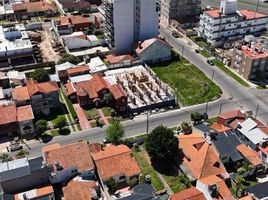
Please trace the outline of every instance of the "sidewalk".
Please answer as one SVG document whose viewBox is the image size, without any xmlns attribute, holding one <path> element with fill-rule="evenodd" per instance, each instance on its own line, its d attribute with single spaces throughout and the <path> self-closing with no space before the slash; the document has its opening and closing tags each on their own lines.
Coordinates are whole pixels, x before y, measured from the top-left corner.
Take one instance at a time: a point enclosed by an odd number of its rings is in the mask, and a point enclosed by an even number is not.
<svg viewBox="0 0 268 200">
<path fill-rule="evenodd" d="M 80 106 L 79 104 L 73 104 L 75 110 L 77 114 L 77 116 L 79 120 L 80 126 L 82 130 L 90 129 L 91 127 L 91 126 L 83 110 Z"/>
<path fill-rule="evenodd" d="M 109 122 L 103 112 L 102 109 L 97 109 L 100 116 L 101 120 L 103 120 L 104 124 L 107 125 L 109 124 Z"/>
</svg>

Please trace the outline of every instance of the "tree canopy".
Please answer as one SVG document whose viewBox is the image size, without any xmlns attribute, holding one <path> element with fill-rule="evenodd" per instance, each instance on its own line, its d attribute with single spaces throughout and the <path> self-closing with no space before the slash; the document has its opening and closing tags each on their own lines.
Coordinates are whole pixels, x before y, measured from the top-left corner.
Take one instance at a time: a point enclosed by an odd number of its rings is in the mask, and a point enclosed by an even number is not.
<svg viewBox="0 0 268 200">
<path fill-rule="evenodd" d="M 50 80 L 49 78 L 49 74 L 48 73 L 45 69 L 41 68 L 37 69 L 36 69 L 32 72 L 31 77 L 31 78 L 35 80 L 39 83 L 44 82 L 46 82 Z"/>
<path fill-rule="evenodd" d="M 73 64 L 77 64 L 81 62 L 81 59 L 78 57 L 74 56 L 70 54 L 65 53 L 67 54 L 63 54 L 61 58 L 58 62 L 57 64 L 63 64 L 61 63 L 69 62 Z"/>
<path fill-rule="evenodd" d="M 60 129 L 61 129 L 66 126 L 67 122 L 66 123 L 66 118 L 63 116 L 59 117 L 57 120 L 56 118 L 55 125 L 56 127 Z"/>
<path fill-rule="evenodd" d="M 35 127 L 36 133 L 40 135 L 44 133 L 47 129 L 47 121 L 45 120 L 39 120 L 35 123 Z"/>
<path fill-rule="evenodd" d="M 188 134 L 192 133 L 192 127 L 189 123 L 185 122 L 183 122 L 181 123 L 181 127 L 182 131 L 186 134 Z"/>
<path fill-rule="evenodd" d="M 118 121 L 114 121 L 107 127 L 106 131 L 108 139 L 110 142 L 115 143 L 119 141 L 124 135 L 124 128 L 120 122 Z"/>
<path fill-rule="evenodd" d="M 174 135 L 173 131 L 170 129 L 161 125 L 157 127 L 148 135 L 148 136 L 145 142 L 145 146 L 147 151 L 152 158 L 163 159 L 161 160 L 170 158 L 177 152 L 178 148 L 178 140 Z"/>
</svg>

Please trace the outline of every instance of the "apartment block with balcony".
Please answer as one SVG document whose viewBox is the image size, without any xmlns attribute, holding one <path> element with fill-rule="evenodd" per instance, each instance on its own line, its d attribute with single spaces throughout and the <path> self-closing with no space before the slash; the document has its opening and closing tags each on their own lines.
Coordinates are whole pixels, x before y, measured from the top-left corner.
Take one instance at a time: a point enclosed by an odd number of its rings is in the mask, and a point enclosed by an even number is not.
<svg viewBox="0 0 268 200">
<path fill-rule="evenodd" d="M 252 11 L 246 10 L 237 10 L 237 4 L 236 0 L 222 0 L 221 2 L 220 9 L 217 9 L 204 11 L 202 15 L 200 15 L 200 21 L 198 30 L 198 34 L 206 39 L 211 45 L 215 46 L 219 46 L 223 45 L 227 40 L 232 41 L 243 38 L 246 35 L 251 34 L 256 35 L 260 35 L 265 29 L 266 24 L 268 20 L 268 16 L 263 14 Z"/>
<path fill-rule="evenodd" d="M 201 10 L 201 1 L 199 0 L 161 0 L 161 19 L 164 21 L 169 23 L 171 19 L 182 19 L 182 18 L 196 15 L 200 14 Z"/>
<path fill-rule="evenodd" d="M 109 45 L 117 54 L 128 53 L 133 49 L 135 43 L 148 39 L 156 37 L 158 34 L 158 8 L 156 0 L 104 0 L 100 11 L 104 17 L 104 21 L 105 25 L 104 29 L 105 31 L 105 35 Z"/>
<path fill-rule="evenodd" d="M 253 44 L 245 45 L 239 48 L 235 48 L 233 52 L 233 56 L 231 66 L 236 72 L 245 78 L 245 79 L 259 82 L 262 81 L 267 81 L 268 79 L 268 50 L 264 48 L 261 44 L 257 44 L 251 43 Z"/>
</svg>

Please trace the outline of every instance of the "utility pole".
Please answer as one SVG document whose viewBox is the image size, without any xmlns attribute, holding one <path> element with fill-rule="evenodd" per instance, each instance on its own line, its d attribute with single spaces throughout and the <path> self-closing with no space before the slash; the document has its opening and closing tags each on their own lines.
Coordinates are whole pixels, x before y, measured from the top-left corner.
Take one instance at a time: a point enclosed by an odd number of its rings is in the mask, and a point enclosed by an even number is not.
<svg viewBox="0 0 268 200">
<path fill-rule="evenodd" d="M 206 103 L 206 112 L 205 112 L 208 116 L 208 100 Z"/>
<path fill-rule="evenodd" d="M 182 57 L 183 59 L 184 51 L 184 44 L 182 47 Z"/>
<path fill-rule="evenodd" d="M 219 115 L 221 114 L 222 106 L 222 101 L 220 104 Z"/>
<path fill-rule="evenodd" d="M 258 112 L 259 108 L 259 105 L 257 105 L 255 116 L 255 120 L 257 117 Z"/>
<path fill-rule="evenodd" d="M 212 73 L 212 82 L 214 80 L 214 76 L 215 70 L 213 68 Z"/>
</svg>

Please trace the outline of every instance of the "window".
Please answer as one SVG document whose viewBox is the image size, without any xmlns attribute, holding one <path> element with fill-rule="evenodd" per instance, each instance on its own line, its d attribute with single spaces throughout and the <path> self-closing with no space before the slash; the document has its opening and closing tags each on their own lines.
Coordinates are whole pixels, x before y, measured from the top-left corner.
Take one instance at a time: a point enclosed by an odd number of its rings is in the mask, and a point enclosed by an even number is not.
<svg viewBox="0 0 268 200">
<path fill-rule="evenodd" d="M 126 178 L 126 176 L 124 175 L 122 176 L 121 177 L 120 175 L 119 180 L 122 180 Z"/>
</svg>

